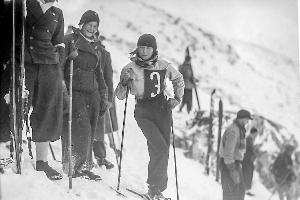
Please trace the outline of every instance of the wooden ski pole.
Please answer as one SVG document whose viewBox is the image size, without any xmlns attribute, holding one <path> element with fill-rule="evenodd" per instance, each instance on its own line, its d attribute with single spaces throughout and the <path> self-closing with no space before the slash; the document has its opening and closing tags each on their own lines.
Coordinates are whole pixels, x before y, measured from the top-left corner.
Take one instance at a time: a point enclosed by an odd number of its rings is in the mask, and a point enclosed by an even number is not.
<svg viewBox="0 0 300 200">
<path fill-rule="evenodd" d="M 122 133 L 121 148 L 120 156 L 119 169 L 118 180 L 117 191 L 119 191 L 120 185 L 121 172 L 122 164 L 122 155 L 124 140 L 125 128 L 126 116 L 127 108 L 128 96 L 129 92 L 129 88 L 128 85 L 126 91 L 126 95 L 125 106 L 124 111 L 123 124 Z"/>
<path fill-rule="evenodd" d="M 54 151 L 50 142 L 49 143 L 49 147 L 53 158 L 56 162 L 56 159 Z"/>
<path fill-rule="evenodd" d="M 175 168 L 174 166 L 175 170 L 176 186 L 176 188 L 177 200 L 179 200 L 179 192 L 178 177 L 178 173 L 177 160 L 176 156 L 175 141 L 175 136 L 174 132 L 173 119 L 172 120 L 171 125 L 172 131 L 172 135 L 173 141 L 172 139 L 173 152 L 174 160 Z"/>
<path fill-rule="evenodd" d="M 69 156 L 68 154 L 69 160 L 69 164 L 68 168 L 69 168 L 68 174 L 69 180 L 69 190 L 73 189 L 72 188 L 72 91 L 73 73 L 73 59 L 71 59 L 70 62 L 70 74 L 69 91 L 69 121 L 68 126 L 69 124 L 68 141 L 69 141 L 68 150 Z"/>
</svg>

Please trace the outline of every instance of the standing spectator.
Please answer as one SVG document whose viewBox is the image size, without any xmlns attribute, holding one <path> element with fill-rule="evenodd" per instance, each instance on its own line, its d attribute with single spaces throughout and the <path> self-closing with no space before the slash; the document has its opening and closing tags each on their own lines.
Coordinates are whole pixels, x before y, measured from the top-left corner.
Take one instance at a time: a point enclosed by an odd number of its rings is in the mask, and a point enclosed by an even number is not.
<svg viewBox="0 0 300 200">
<path fill-rule="evenodd" d="M 169 152 L 172 117 L 172 111 L 180 102 L 183 95 L 184 83 L 182 75 L 169 63 L 163 60 L 158 58 L 156 38 L 150 34 L 144 34 L 139 37 L 136 50 L 131 53 L 131 62 L 124 67 L 121 72 L 120 81 L 115 91 L 118 99 L 122 100 L 126 97 L 127 89 L 130 88 L 130 93 L 134 95 L 136 99 L 135 112 L 134 116 L 147 141 L 148 148 L 150 159 L 148 166 L 148 177 L 147 181 L 149 190 L 147 194 L 149 199 L 157 199 L 161 200 L 165 199 L 162 193 L 167 187 L 168 177 L 167 171 L 168 165 Z M 167 99 L 164 93 L 166 86 L 166 78 L 169 78 L 172 83 L 174 90 L 174 98 Z"/>
<path fill-rule="evenodd" d="M 186 105 L 187 109 L 187 111 L 189 114 L 192 108 L 193 90 L 195 88 L 195 84 L 192 70 L 191 59 L 189 52 L 189 48 L 187 46 L 185 59 L 183 63 L 183 64 L 179 66 L 179 72 L 183 75 L 184 83 L 185 83 L 184 94 L 181 105 L 180 106 L 179 111 L 180 113 L 185 105 Z"/>
<path fill-rule="evenodd" d="M 291 200 L 292 198 L 292 189 L 291 185 L 296 179 L 295 173 L 293 169 L 293 164 L 292 155 L 295 149 L 293 145 L 287 144 L 285 147 L 283 152 L 278 155 L 273 164 L 272 168 L 272 172 L 274 176 L 277 190 L 279 195 L 279 199 L 282 200 L 286 199 L 287 200 Z"/>
<path fill-rule="evenodd" d="M 249 191 L 247 190 L 250 190 L 252 186 L 253 175 L 254 169 L 254 162 L 256 158 L 255 152 L 254 141 L 257 135 L 258 131 L 255 127 L 250 130 L 250 134 L 247 136 L 246 141 L 246 150 L 242 164 L 243 173 L 245 190 L 247 191 L 247 195 L 253 196 L 253 194 Z"/>
<path fill-rule="evenodd" d="M 103 117 L 99 118 L 97 124 L 97 129 L 95 133 L 95 136 L 93 144 L 93 152 L 99 166 L 105 165 L 104 166 L 108 169 L 110 169 L 114 167 L 113 163 L 112 163 L 106 159 L 106 148 L 104 140 L 104 137 L 105 133 L 112 133 L 112 132 L 117 130 L 117 124 L 116 126 L 117 121 L 116 116 L 115 104 L 112 105 L 114 106 L 109 109 L 110 116 L 114 118 L 110 120 L 108 113 L 105 113 Z M 110 54 L 101 43 L 99 39 L 99 46 L 101 47 L 99 50 L 100 60 L 99 62 L 104 76 L 105 82 L 108 88 L 108 100 L 110 104 L 112 104 L 113 98 L 113 94 L 114 90 L 113 85 L 113 72 L 111 62 L 111 58 Z M 111 123 L 113 127 L 112 131 L 110 127 L 110 122 Z M 100 113 L 101 116 L 104 113 Z M 108 121 L 111 120 L 111 122 Z"/>
<path fill-rule="evenodd" d="M 96 36 L 98 31 L 99 21 L 98 13 L 88 9 L 82 16 L 79 23 L 80 29 L 74 28 L 72 34 L 65 36 L 66 51 L 66 55 L 69 55 L 64 69 L 65 75 L 65 80 L 69 89 L 70 60 L 73 59 L 74 67 L 72 91 L 73 92 L 72 101 L 73 106 L 72 113 L 72 168 L 73 177 L 82 177 L 94 180 L 101 180 L 101 177 L 91 172 L 91 170 L 94 166 L 92 154 L 92 146 L 99 116 L 99 113 L 105 113 L 110 104 L 108 101 L 107 87 L 105 83 L 101 67 L 100 66 L 101 47 Z M 64 133 L 62 138 L 63 152 L 63 168 L 66 173 L 68 170 L 68 163 L 70 162 L 68 156 L 68 118 L 67 114 L 64 123 Z"/>
<path fill-rule="evenodd" d="M 62 175 L 48 165 L 48 154 L 49 142 L 60 139 L 62 130 L 63 112 L 62 79 L 62 65 L 64 61 L 64 19 L 62 10 L 54 6 L 55 0 L 26 0 L 27 14 L 25 22 L 25 81 L 26 87 L 29 91 L 29 105 L 33 106 L 33 110 L 30 117 L 32 132 L 32 139 L 36 145 L 36 171 L 44 171 L 47 177 L 52 180 L 61 179 Z"/>
<path fill-rule="evenodd" d="M 241 166 L 246 148 L 246 140 L 245 135 L 246 131 L 245 127 L 249 120 L 252 120 L 252 118 L 249 111 L 245 110 L 238 110 L 236 119 L 233 122 L 225 131 L 222 137 L 220 145 L 220 163 L 221 181 L 223 193 L 223 200 L 244 200 L 245 192 L 243 180 L 242 167 Z"/>
</svg>

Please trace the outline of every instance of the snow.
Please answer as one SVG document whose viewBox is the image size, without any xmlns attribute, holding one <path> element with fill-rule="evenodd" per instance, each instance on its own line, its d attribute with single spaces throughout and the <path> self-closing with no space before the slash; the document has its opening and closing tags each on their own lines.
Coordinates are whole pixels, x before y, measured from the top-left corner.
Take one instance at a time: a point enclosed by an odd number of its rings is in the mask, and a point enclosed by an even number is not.
<svg viewBox="0 0 300 200">
<path fill-rule="evenodd" d="M 201 107 L 207 110 L 209 106 L 210 93 L 213 87 L 217 89 L 217 99 L 222 97 L 225 110 L 235 111 L 242 107 L 248 109 L 252 112 L 266 117 L 282 125 L 300 141 L 300 123 L 300 94 L 299 90 L 300 82 L 297 66 L 299 57 L 298 46 L 298 30 L 296 6 L 297 1 L 293 0 L 217 0 L 213 1 L 197 0 L 168 0 L 154 1 L 132 0 L 65 0 L 58 3 L 64 12 L 66 26 L 70 24 L 76 25 L 84 11 L 91 9 L 97 11 L 100 16 L 100 33 L 106 37 L 105 46 L 111 53 L 114 71 L 114 81 L 116 86 L 121 68 L 129 61 L 128 53 L 134 49 L 137 39 L 141 33 L 149 32 L 156 36 L 158 43 L 159 54 L 170 61 L 176 66 L 183 61 L 185 48 L 188 44 L 192 46 L 191 54 L 195 75 L 200 79 L 199 92 Z M 1 200 L 46 200 L 55 199 L 60 200 L 75 199 L 103 200 L 124 199 L 108 188 L 117 185 L 118 172 L 116 167 L 111 170 L 107 170 L 98 167 L 93 170 L 103 178 L 101 182 L 96 182 L 79 179 L 73 179 L 73 190 L 68 192 L 68 176 L 64 176 L 63 180 L 55 182 L 49 181 L 42 172 L 35 171 L 26 149 L 24 146 L 24 163 L 22 176 L 15 174 L 14 170 L 7 169 L 5 174 L 0 176 Z M 146 142 L 133 117 L 134 103 L 134 98 L 130 95 L 126 120 L 121 182 L 122 191 L 128 186 L 146 192 L 147 188 L 146 184 L 148 156 Z M 184 157 L 182 150 L 176 149 L 177 157 L 180 199 L 197 199 L 222 200 L 222 190 L 220 184 L 215 181 L 213 175 L 208 176 L 204 174 L 204 167 L 199 163 Z M 257 194 L 253 197 L 246 196 L 246 200 L 256 200 L 269 199 L 271 193 L 260 183 L 257 173 L 254 177 L 253 193 Z M 168 189 L 164 192 L 165 196 L 176 198 L 173 149 L 170 148 L 169 170 L 169 182 Z M 189 119 L 191 116 L 174 112 L 175 134 L 181 134 L 180 130 L 184 129 L 185 123 L 184 119 Z M 121 135 L 124 106 L 124 101 L 116 100 Z M 60 140 L 52 144 L 59 161 L 61 154 Z M 49 164 L 61 172 L 61 163 L 54 161 L 49 153 Z M 2 145 L 0 149 L 0 157 L 8 157 L 8 150 Z M 108 148 L 108 159 L 115 162 L 115 158 L 112 150 Z M 132 195 L 127 193 L 130 199 L 138 199 Z M 273 200 L 278 200 L 277 195 L 274 195 Z"/>
</svg>

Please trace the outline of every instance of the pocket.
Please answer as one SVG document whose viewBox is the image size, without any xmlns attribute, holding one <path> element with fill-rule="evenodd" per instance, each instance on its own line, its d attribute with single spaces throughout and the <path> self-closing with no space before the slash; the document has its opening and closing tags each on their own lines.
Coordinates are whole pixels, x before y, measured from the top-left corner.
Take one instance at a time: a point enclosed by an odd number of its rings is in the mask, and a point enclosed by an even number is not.
<svg viewBox="0 0 300 200">
<path fill-rule="evenodd" d="M 89 93 L 93 92 L 98 89 L 98 83 L 96 77 L 96 75 L 94 71 L 85 71 L 78 68 L 74 71 L 73 84 L 73 89 L 76 90 Z"/>
</svg>

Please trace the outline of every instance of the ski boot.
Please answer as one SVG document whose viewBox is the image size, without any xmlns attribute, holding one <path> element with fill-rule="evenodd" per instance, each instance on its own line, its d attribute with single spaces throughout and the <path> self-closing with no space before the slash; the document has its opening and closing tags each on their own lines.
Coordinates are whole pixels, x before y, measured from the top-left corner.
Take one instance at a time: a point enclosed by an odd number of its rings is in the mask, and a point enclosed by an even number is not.
<svg viewBox="0 0 300 200">
<path fill-rule="evenodd" d="M 39 160 L 37 161 L 36 162 L 36 171 L 44 171 L 46 175 L 49 178 L 47 179 L 54 180 L 59 180 L 63 178 L 61 174 L 52 168 L 48 165 L 48 162 L 43 161 Z"/>
<path fill-rule="evenodd" d="M 97 175 L 90 171 L 86 170 L 81 170 L 83 171 L 77 171 L 73 174 L 72 178 L 75 178 L 79 177 L 84 178 L 90 180 L 99 181 L 103 179 L 98 175 Z"/>
<path fill-rule="evenodd" d="M 148 200 L 170 200 L 170 198 L 167 198 L 163 196 L 163 195 L 157 186 L 149 186 L 148 192 L 149 193 L 145 194 L 145 198 Z"/>
<path fill-rule="evenodd" d="M 103 165 L 107 168 L 105 169 L 112 169 L 114 166 L 115 165 L 106 159 L 104 158 L 100 159 L 102 158 L 97 158 L 97 162 L 100 167 Z"/>
</svg>

